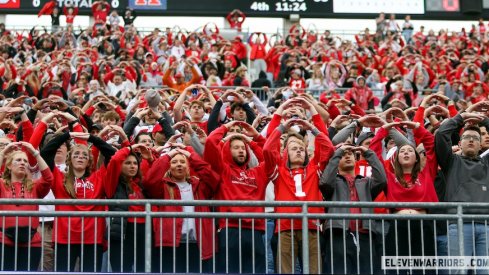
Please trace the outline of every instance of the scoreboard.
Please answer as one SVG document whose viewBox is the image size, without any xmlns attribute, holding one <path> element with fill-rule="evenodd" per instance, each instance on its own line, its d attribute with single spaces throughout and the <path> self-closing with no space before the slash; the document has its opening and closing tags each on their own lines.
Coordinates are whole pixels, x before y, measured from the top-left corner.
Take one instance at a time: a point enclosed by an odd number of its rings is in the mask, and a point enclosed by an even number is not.
<svg viewBox="0 0 489 275">
<path fill-rule="evenodd" d="M 469 20 L 489 16 L 489 0 L 484 0 L 484 7 L 479 14 L 468 15 L 461 13 L 461 5 L 465 0 L 104 0 L 114 9 L 122 11 L 127 7 L 134 9 L 139 15 L 162 16 L 224 16 L 234 9 L 238 9 L 244 12 L 247 16 L 264 17 L 287 17 L 291 14 L 297 14 L 301 17 L 314 18 L 374 18 L 379 12 L 394 13 L 398 15 L 409 14 L 415 19 L 432 19 L 437 20 L 450 19 Z M 50 0 L 0 0 L 0 14 L 35 14 Z M 58 6 L 73 5 L 79 8 L 81 14 L 87 15 L 91 13 L 91 5 L 96 0 L 57 0 Z"/>
</svg>

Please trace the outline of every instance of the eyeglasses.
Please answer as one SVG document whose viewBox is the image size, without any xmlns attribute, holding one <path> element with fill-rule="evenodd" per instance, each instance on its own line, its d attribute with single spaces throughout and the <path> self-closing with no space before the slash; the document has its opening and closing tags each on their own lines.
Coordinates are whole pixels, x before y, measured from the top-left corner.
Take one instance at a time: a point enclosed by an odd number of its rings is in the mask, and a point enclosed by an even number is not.
<svg viewBox="0 0 489 275">
<path fill-rule="evenodd" d="M 471 135 L 462 135 L 461 138 L 463 140 L 467 140 L 480 141 L 480 137 L 479 136 Z"/>
</svg>

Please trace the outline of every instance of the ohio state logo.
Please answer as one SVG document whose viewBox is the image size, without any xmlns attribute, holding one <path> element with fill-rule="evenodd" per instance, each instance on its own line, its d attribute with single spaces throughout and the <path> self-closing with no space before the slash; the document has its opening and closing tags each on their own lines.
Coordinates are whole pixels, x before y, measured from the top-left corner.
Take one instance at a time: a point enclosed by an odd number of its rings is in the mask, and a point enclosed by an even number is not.
<svg viewBox="0 0 489 275">
<path fill-rule="evenodd" d="M 167 6 L 167 0 L 130 0 L 129 3 L 130 8 L 136 9 L 147 10 L 166 10 Z"/>
<path fill-rule="evenodd" d="M 135 3 L 135 5 L 140 6 L 150 6 L 154 5 L 157 6 L 161 6 L 162 4 L 163 3 L 159 0 L 136 0 Z"/>
</svg>

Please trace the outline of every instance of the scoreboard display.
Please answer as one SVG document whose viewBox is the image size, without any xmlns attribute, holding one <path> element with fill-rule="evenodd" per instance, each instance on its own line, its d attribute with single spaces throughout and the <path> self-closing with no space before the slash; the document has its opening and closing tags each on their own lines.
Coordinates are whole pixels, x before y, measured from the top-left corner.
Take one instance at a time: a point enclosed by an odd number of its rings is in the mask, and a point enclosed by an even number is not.
<svg viewBox="0 0 489 275">
<path fill-rule="evenodd" d="M 484 7 L 478 15 L 465 15 L 461 11 L 462 0 L 104 0 L 113 8 L 121 12 L 128 7 L 135 9 L 139 15 L 160 16 L 225 16 L 234 9 L 238 9 L 244 12 L 247 16 L 262 17 L 287 17 L 291 14 L 296 14 L 301 17 L 312 18 L 374 18 L 379 12 L 392 13 L 398 15 L 411 14 L 413 19 L 427 19 L 440 20 L 447 19 L 470 20 L 489 16 L 489 0 L 484 0 Z M 0 0 L 0 14 L 36 14 L 50 0 Z M 87 15 L 91 13 L 91 7 L 94 0 L 57 0 L 58 6 L 72 5 L 79 8 L 80 14 Z"/>
</svg>

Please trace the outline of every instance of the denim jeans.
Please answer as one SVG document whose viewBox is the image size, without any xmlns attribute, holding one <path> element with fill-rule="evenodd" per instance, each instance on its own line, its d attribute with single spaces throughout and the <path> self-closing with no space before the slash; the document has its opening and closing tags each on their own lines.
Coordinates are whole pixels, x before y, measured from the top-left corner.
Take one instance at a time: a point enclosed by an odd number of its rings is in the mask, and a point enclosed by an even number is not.
<svg viewBox="0 0 489 275">
<path fill-rule="evenodd" d="M 488 245 L 486 241 L 486 237 L 489 232 L 484 224 L 478 223 L 464 223 L 463 226 L 464 255 L 460 255 L 459 247 L 458 242 L 458 228 L 457 224 L 450 224 L 448 232 L 449 250 L 449 256 L 488 256 Z M 451 274 L 463 274 L 467 273 L 467 270 L 452 270 Z M 487 269 L 478 269 L 476 274 L 487 274 L 489 273 Z"/>
<path fill-rule="evenodd" d="M 269 274 L 271 274 L 275 273 L 275 266 L 273 253 L 272 249 L 271 240 L 274 234 L 275 226 L 275 220 L 271 219 L 267 219 L 267 232 L 266 237 L 264 234 L 264 242 L 266 246 L 267 252 L 267 269 Z"/>
<path fill-rule="evenodd" d="M 436 239 L 437 243 L 437 256 L 448 256 L 448 239 L 447 235 L 437 235 Z M 445 269 L 438 269 L 438 274 L 449 274 L 449 270 Z"/>
</svg>

